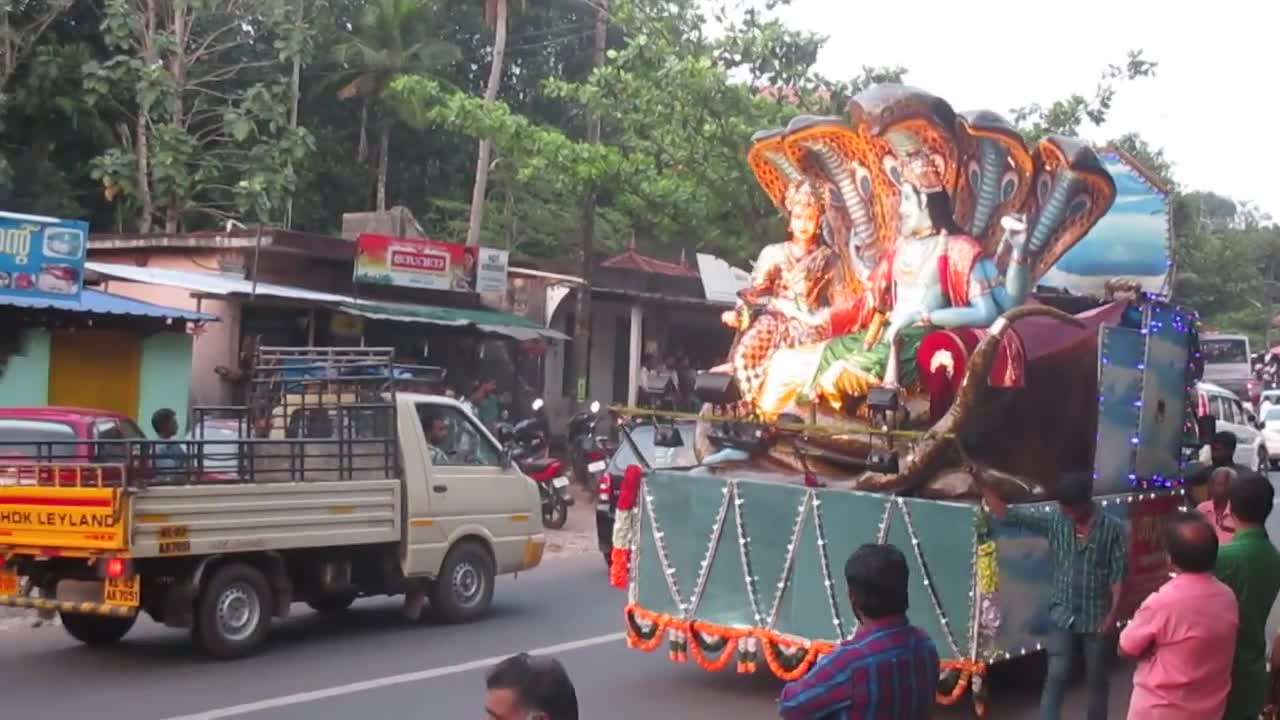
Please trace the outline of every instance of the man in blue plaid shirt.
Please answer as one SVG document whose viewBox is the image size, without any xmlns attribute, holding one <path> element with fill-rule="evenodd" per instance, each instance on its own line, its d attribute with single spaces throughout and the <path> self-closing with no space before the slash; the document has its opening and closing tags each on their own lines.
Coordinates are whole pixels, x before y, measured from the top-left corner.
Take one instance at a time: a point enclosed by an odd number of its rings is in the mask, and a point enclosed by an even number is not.
<svg viewBox="0 0 1280 720">
<path fill-rule="evenodd" d="M 1045 643 L 1048 656 L 1048 668 L 1040 706 L 1040 720 L 1059 720 L 1075 647 L 1082 646 L 1085 655 L 1087 695 L 1087 720 L 1105 720 L 1107 715 L 1108 681 L 1105 667 L 1109 636 L 1116 628 L 1119 597 L 1127 570 L 1128 538 L 1125 523 L 1106 515 L 1092 498 L 1092 480 L 1086 475 L 1063 476 L 1059 484 L 1058 511 L 1047 511 L 1043 508 L 1010 507 L 981 480 L 976 469 L 972 473 L 978 480 L 991 514 L 1009 524 L 1048 539 L 1053 561 L 1053 572 L 1050 591 L 1050 618 L 1054 625 Z"/>
<path fill-rule="evenodd" d="M 908 606 L 908 567 L 902 552 L 892 545 L 867 544 L 859 548 L 848 559 L 845 570 L 851 604 L 859 624 L 856 634 L 822 658 L 806 676 L 786 685 L 779 700 L 779 713 L 784 720 L 924 720 L 932 715 L 939 672 L 939 655 L 926 632 L 909 624 L 905 614 Z"/>
</svg>

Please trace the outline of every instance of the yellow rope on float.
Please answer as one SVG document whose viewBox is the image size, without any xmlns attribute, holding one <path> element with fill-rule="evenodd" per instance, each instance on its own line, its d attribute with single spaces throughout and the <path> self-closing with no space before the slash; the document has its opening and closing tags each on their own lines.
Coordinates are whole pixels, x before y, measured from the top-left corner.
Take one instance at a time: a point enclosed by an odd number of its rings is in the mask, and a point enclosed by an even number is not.
<svg viewBox="0 0 1280 720">
<path fill-rule="evenodd" d="M 944 439 L 955 439 L 953 434 L 933 434 L 928 431 L 888 430 L 865 425 L 837 423 L 814 424 L 806 423 L 775 422 L 767 423 L 748 417 L 739 418 L 731 417 L 707 416 L 685 411 L 672 411 L 630 407 L 614 405 L 609 408 L 611 412 L 630 417 L 657 417 L 698 421 L 703 420 L 725 422 L 755 422 L 768 425 L 783 431 L 807 434 L 818 434 L 833 435 L 840 434 L 871 435 L 912 440 L 920 440 L 928 436 Z"/>
</svg>

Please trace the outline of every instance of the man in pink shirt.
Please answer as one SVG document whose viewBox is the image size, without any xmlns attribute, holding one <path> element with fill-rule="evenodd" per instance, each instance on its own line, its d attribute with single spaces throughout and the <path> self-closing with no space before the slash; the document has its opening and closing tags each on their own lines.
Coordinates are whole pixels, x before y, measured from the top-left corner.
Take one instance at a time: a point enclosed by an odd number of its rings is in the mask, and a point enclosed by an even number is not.
<svg viewBox="0 0 1280 720">
<path fill-rule="evenodd" d="M 1235 519 L 1231 514 L 1229 499 L 1230 487 L 1236 476 L 1235 471 L 1227 466 L 1214 469 L 1208 484 L 1209 499 L 1199 504 L 1197 509 L 1214 528 L 1218 538 L 1219 547 L 1231 541 L 1236 529 Z"/>
<path fill-rule="evenodd" d="M 1213 575 L 1218 546 L 1215 530 L 1199 513 L 1181 512 L 1168 520 L 1164 539 L 1176 575 L 1146 599 L 1119 637 L 1120 653 L 1138 659 L 1127 719 L 1131 720 L 1205 720 L 1223 717 L 1227 703 L 1238 623 L 1238 607 L 1234 593 Z"/>
</svg>

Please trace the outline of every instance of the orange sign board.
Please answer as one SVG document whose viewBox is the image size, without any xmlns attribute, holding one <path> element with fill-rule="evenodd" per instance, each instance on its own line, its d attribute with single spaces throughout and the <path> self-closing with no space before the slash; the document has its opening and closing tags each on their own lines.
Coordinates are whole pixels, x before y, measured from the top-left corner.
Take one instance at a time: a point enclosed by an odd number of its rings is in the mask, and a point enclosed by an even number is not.
<svg viewBox="0 0 1280 720">
<path fill-rule="evenodd" d="M 96 488 L 0 487 L 0 545 L 23 547 L 92 549 L 124 549 L 126 545 L 125 517 L 118 499 L 119 488 Z"/>
</svg>

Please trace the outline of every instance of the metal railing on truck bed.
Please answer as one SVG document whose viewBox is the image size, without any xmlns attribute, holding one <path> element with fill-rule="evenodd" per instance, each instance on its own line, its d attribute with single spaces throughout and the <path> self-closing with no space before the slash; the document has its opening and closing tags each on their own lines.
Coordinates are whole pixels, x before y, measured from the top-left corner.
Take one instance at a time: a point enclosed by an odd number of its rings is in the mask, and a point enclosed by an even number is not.
<svg viewBox="0 0 1280 720">
<path fill-rule="evenodd" d="M 443 375 L 438 369 L 395 366 L 390 348 L 259 348 L 249 379 L 248 405 L 194 408 L 190 432 L 180 440 L 104 439 L 49 442 L 0 442 L 0 485 L 27 485 L 45 487 L 141 487 L 164 485 L 347 481 L 394 478 L 400 475 L 395 397 L 396 385 L 408 382 L 430 382 Z"/>
</svg>

